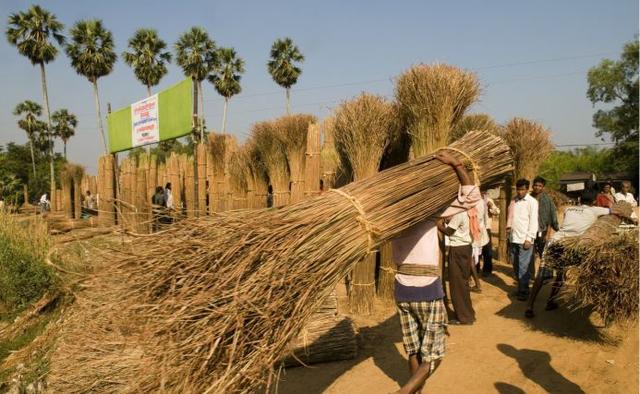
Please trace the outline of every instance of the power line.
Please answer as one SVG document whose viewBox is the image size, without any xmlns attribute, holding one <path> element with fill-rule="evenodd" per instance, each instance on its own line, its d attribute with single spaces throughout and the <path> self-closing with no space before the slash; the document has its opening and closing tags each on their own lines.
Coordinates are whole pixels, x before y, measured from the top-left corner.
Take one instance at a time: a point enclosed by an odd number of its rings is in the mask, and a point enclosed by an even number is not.
<svg viewBox="0 0 640 394">
<path fill-rule="evenodd" d="M 582 144 L 568 144 L 554 145 L 557 147 L 573 147 L 592 146 L 608 146 L 615 145 L 615 143 L 611 142 L 607 143 L 602 143 Z"/>
</svg>

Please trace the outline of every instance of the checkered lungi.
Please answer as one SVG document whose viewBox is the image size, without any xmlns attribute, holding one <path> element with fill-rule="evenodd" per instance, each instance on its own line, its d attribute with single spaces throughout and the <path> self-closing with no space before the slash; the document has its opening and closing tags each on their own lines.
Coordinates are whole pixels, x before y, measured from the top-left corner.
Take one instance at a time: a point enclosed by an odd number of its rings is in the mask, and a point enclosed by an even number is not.
<svg viewBox="0 0 640 394">
<path fill-rule="evenodd" d="M 431 301 L 411 302 L 401 302 L 397 303 L 397 307 L 400 318 L 403 336 L 403 342 L 405 350 L 408 356 L 416 354 L 420 355 L 422 362 L 430 362 L 444 357 L 445 353 L 446 336 L 445 331 L 448 322 L 447 315 L 444 303 L 442 299 L 439 299 Z"/>
</svg>

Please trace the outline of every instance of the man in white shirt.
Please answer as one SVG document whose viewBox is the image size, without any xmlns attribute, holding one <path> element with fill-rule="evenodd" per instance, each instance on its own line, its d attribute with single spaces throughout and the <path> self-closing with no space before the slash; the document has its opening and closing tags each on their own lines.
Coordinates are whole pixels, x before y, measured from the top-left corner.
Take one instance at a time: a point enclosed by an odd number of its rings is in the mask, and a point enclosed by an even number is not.
<svg viewBox="0 0 640 394">
<path fill-rule="evenodd" d="M 621 191 L 614 195 L 615 202 L 627 202 L 633 205 L 634 207 L 638 205 L 634 197 L 631 193 L 631 183 L 628 181 L 623 181 L 622 184 Z"/>
<path fill-rule="evenodd" d="M 537 200 L 528 194 L 530 183 L 527 179 L 521 179 L 516 182 L 516 197 L 511 201 L 508 212 L 507 231 L 509 235 L 511 260 L 513 265 L 515 275 L 518 281 L 517 299 L 521 301 L 526 301 L 529 294 L 530 267 L 533 250 L 532 246 L 537 234 L 538 228 L 538 204 Z"/>
</svg>

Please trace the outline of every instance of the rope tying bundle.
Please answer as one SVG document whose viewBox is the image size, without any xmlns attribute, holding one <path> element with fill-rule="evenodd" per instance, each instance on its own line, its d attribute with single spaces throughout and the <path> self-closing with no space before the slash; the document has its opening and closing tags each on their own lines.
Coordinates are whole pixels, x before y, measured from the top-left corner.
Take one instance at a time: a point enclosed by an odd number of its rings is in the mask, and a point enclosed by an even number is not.
<svg viewBox="0 0 640 394">
<path fill-rule="evenodd" d="M 480 169 L 473 159 L 465 152 L 459 149 L 452 147 L 444 147 L 437 150 L 437 152 L 447 150 L 458 153 L 458 154 L 462 155 L 467 163 L 465 166 L 473 172 L 474 184 L 479 185 L 480 181 L 479 173 Z"/>
<path fill-rule="evenodd" d="M 368 220 L 366 213 L 363 208 L 358 199 L 339 189 L 330 189 L 329 191 L 337 194 L 343 197 L 349 201 L 359 214 L 357 221 L 362 225 L 365 230 L 367 234 L 368 240 L 368 253 L 371 253 L 375 251 L 375 245 L 374 236 L 377 236 L 380 232 L 371 221 Z"/>
</svg>

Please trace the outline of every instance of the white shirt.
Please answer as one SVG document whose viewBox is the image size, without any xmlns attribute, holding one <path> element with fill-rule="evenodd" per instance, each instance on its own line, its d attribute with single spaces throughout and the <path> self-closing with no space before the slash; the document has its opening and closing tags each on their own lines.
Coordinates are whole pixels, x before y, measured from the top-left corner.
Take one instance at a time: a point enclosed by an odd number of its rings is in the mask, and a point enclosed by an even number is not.
<svg viewBox="0 0 640 394">
<path fill-rule="evenodd" d="M 552 239 L 555 241 L 562 239 L 566 237 L 575 236 L 582 234 L 601 216 L 607 215 L 611 212 L 609 208 L 582 205 L 567 208 L 565 211 L 564 219 L 559 231 L 554 234 Z"/>
<path fill-rule="evenodd" d="M 166 197 L 166 207 L 171 209 L 172 207 L 173 209 L 173 200 L 172 193 L 171 189 L 165 189 Z"/>
<path fill-rule="evenodd" d="M 511 243 L 518 244 L 522 244 L 527 241 L 532 242 L 535 240 L 538 229 L 538 201 L 527 193 L 524 198 L 512 200 L 509 209 L 509 213 L 507 227 L 511 229 L 509 237 Z"/>
<path fill-rule="evenodd" d="M 454 247 L 459 246 L 470 245 L 472 242 L 469 226 L 469 219 L 467 211 L 458 213 L 451 217 L 447 227 L 455 230 L 455 232 L 449 236 L 450 246 Z"/>
<path fill-rule="evenodd" d="M 43 194 L 40 199 L 40 203 L 43 204 L 48 204 L 49 202 L 47 198 L 46 194 Z"/>
<path fill-rule="evenodd" d="M 637 203 L 634 197 L 631 193 L 627 193 L 625 196 L 623 193 L 619 192 L 620 193 L 615 193 L 614 198 L 616 202 L 627 202 L 633 205 L 633 206 L 637 206 Z"/>
</svg>

